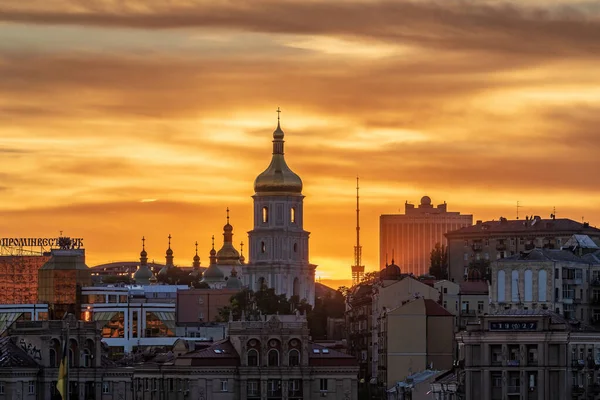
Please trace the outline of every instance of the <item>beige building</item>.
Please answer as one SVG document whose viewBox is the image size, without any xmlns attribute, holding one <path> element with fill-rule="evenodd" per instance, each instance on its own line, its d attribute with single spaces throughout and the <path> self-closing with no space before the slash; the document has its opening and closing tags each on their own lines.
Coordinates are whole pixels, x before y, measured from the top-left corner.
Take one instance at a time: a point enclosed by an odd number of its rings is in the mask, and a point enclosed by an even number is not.
<svg viewBox="0 0 600 400">
<path fill-rule="evenodd" d="M 50 400 L 56 398 L 56 385 L 63 344 L 68 334 L 70 400 L 80 399 L 125 400 L 181 400 L 188 399 L 211 400 L 256 400 L 263 399 L 284 400 L 307 400 L 320 397 L 348 400 L 357 400 L 357 383 L 358 365 L 353 357 L 310 342 L 307 322 L 304 316 L 289 315 L 285 316 L 267 316 L 257 321 L 229 321 L 229 335 L 226 339 L 210 343 L 180 339 L 173 345 L 157 351 L 136 352 L 116 361 L 107 358 L 102 346 L 100 332 L 96 323 L 77 321 L 73 318 L 60 321 L 17 321 L 7 336 L 0 339 L 0 398 Z"/>
<path fill-rule="evenodd" d="M 535 400 L 562 400 L 570 398 L 578 399 L 582 398 L 591 399 L 600 394 L 600 337 L 597 332 L 588 330 L 578 322 L 574 325 L 559 315 L 550 311 L 540 310 L 503 310 L 494 315 L 483 316 L 478 324 L 470 324 L 466 330 L 457 334 L 457 339 L 461 348 L 461 358 L 464 362 L 464 378 L 460 378 L 455 388 L 463 389 L 467 399 L 496 400 L 512 399 Z"/>
<path fill-rule="evenodd" d="M 491 310 L 515 309 L 532 310 L 546 309 L 554 311 L 568 319 L 576 319 L 589 323 L 600 319 L 600 284 L 598 280 L 600 276 L 600 264 L 590 264 L 588 259 L 577 256 L 568 250 L 535 249 L 520 255 L 499 260 L 491 264 L 491 271 L 493 284 L 491 288 Z"/>
<path fill-rule="evenodd" d="M 472 215 L 462 215 L 458 212 L 448 212 L 446 203 L 440 204 L 434 207 L 431 200 L 428 196 L 424 196 L 417 208 L 413 204 L 405 203 L 405 214 L 385 214 L 380 216 L 380 269 L 383 270 L 386 266 L 388 257 L 393 257 L 406 273 L 411 273 L 418 276 L 429 273 L 431 252 L 437 243 L 446 244 L 446 239 L 444 235 L 448 232 L 472 225 L 473 221 Z"/>
<path fill-rule="evenodd" d="M 378 379 L 387 390 L 414 373 L 430 368 L 434 368 L 439 370 L 452 368 L 453 361 L 454 316 L 435 301 L 430 299 L 419 298 L 409 302 L 397 308 L 387 311 L 382 318 L 380 337 Z"/>
<path fill-rule="evenodd" d="M 509 220 L 505 218 L 492 221 L 479 221 L 474 225 L 466 227 L 446 233 L 448 244 L 449 279 L 459 282 L 466 279 L 467 268 L 472 261 L 485 260 L 493 261 L 517 255 L 524 251 L 529 251 L 535 248 L 559 249 L 575 234 L 588 235 L 596 244 L 600 244 L 600 229 L 591 226 L 587 223 L 581 223 L 568 219 L 542 219 L 539 215 L 531 218 L 527 217 L 523 220 Z"/>
<path fill-rule="evenodd" d="M 434 286 L 441 294 L 441 302 L 442 306 L 456 317 L 455 324 L 456 330 L 464 329 L 468 323 L 476 321 L 480 316 L 489 312 L 489 287 L 486 281 L 472 277 L 474 278 L 464 282 L 457 283 L 445 280 L 435 282 Z"/>
</svg>

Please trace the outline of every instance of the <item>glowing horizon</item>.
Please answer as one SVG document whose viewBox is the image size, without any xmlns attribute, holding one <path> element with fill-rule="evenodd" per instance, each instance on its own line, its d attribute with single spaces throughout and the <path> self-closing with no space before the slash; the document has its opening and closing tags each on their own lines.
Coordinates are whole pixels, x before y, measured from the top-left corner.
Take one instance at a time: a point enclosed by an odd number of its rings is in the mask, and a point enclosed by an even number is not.
<svg viewBox="0 0 600 400">
<path fill-rule="evenodd" d="M 349 281 L 355 241 L 355 176 L 361 177 L 361 238 L 366 271 L 378 268 L 378 215 L 402 212 L 405 200 L 416 203 L 426 194 L 437 204 L 447 201 L 449 210 L 474 215 L 474 221 L 516 217 L 517 200 L 522 214 L 549 216 L 555 206 L 558 216 L 598 224 L 600 197 L 597 127 L 600 121 L 600 8 L 592 1 L 536 0 L 524 5 L 515 1 L 349 1 L 315 2 L 258 0 L 250 6 L 228 2 L 163 2 L 62 1 L 52 2 L 6 0 L 0 10 L 0 62 L 0 196 L 0 228 L 5 236 L 56 236 L 58 232 L 85 238 L 88 265 L 138 258 L 141 236 L 146 236 L 149 258 L 163 261 L 169 232 L 177 263 L 190 266 L 197 241 L 204 266 L 213 233 L 219 248 L 226 207 L 230 207 L 237 248 L 252 226 L 252 182 L 268 166 L 277 107 L 281 107 L 288 165 L 304 180 L 305 229 L 310 231 L 310 261 L 318 266 L 317 277 Z"/>
</svg>

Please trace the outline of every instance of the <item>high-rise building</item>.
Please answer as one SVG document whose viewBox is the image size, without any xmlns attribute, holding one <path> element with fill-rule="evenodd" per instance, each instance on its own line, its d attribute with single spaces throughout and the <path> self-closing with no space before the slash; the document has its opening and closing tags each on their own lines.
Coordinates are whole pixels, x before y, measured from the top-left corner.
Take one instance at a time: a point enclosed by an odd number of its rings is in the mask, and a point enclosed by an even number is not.
<svg viewBox="0 0 600 400">
<path fill-rule="evenodd" d="M 38 270 L 50 259 L 49 255 L 18 255 L 0 255 L 0 286 L 2 289 L 0 292 L 0 304 L 33 304 L 37 303 L 38 293 Z"/>
<path fill-rule="evenodd" d="M 388 256 L 392 258 L 401 268 L 403 272 L 421 275 L 429 273 L 431 252 L 437 243 L 446 244 L 445 233 L 464 227 L 472 225 L 474 216 L 461 214 L 457 212 L 448 212 L 446 203 L 441 204 L 434 207 L 429 196 L 424 196 L 421 200 L 421 204 L 417 207 L 407 202 L 405 206 L 405 214 L 385 214 L 380 216 L 380 269 L 384 269 L 387 263 Z"/>
<path fill-rule="evenodd" d="M 315 284 L 314 280 L 316 265 L 309 263 L 309 233 L 303 229 L 303 209 L 302 180 L 286 164 L 284 156 L 284 133 L 279 124 L 273 134 L 273 148 L 271 164 L 254 181 L 254 227 L 249 233 L 249 263 L 243 267 L 242 279 L 251 290 L 257 290 L 264 285 L 275 290 L 276 294 L 286 294 L 289 298 L 293 295 L 314 304 Z"/>
</svg>

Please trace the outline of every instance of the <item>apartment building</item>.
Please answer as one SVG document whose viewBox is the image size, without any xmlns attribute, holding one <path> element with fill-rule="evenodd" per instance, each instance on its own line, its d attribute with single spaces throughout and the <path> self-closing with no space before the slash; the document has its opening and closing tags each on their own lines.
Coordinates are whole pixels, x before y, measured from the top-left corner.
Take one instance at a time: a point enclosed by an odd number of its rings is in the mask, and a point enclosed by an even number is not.
<svg viewBox="0 0 600 400">
<path fill-rule="evenodd" d="M 511 310 L 499 310 L 496 314 L 482 316 L 479 323 L 468 325 L 466 330 L 457 333 L 456 338 L 459 344 L 461 359 L 464 363 L 464 382 L 459 382 L 467 399 L 494 400 L 540 400 L 591 399 L 600 394 L 600 335 L 583 324 L 567 320 L 563 316 L 548 310 Z"/>
<path fill-rule="evenodd" d="M 466 279 L 468 273 L 467 268 L 472 261 L 485 260 L 493 261 L 517 255 L 524 251 L 529 251 L 535 248 L 559 249 L 574 235 L 588 235 L 594 243 L 600 244 L 600 230 L 587 224 L 568 219 L 544 219 L 536 216 L 522 220 L 509 220 L 505 218 L 491 221 L 477 221 L 475 225 L 469 226 L 446 233 L 448 244 L 449 279 L 459 282 Z"/>
</svg>

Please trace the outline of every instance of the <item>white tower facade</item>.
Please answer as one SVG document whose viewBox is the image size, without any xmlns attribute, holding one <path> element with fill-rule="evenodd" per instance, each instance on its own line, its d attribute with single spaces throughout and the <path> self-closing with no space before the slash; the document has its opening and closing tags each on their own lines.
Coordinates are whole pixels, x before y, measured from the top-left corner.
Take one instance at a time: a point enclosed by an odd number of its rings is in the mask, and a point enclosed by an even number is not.
<svg viewBox="0 0 600 400">
<path fill-rule="evenodd" d="M 309 262 L 309 233 L 303 229 L 303 209 L 302 180 L 287 165 L 284 158 L 284 134 L 279 123 L 273 134 L 273 153 L 271 162 L 267 169 L 257 177 L 254 183 L 254 228 L 249 233 L 249 262 L 244 267 L 243 282 L 252 290 L 259 290 L 262 284 L 275 289 L 276 294 L 285 294 L 289 298 L 294 295 L 314 305 L 315 289 L 315 266 Z"/>
</svg>

